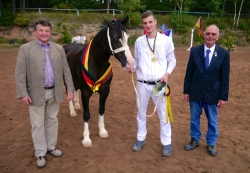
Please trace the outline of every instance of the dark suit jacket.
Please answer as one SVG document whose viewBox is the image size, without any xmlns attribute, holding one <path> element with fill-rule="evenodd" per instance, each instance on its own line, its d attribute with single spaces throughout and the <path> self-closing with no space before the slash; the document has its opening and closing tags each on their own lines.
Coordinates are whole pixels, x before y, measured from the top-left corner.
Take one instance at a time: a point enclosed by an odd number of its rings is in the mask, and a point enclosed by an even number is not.
<svg viewBox="0 0 250 173">
<path fill-rule="evenodd" d="M 190 55 L 186 71 L 184 82 L 184 94 L 189 94 L 189 101 L 199 102 L 203 98 L 207 104 L 217 104 L 219 100 L 227 101 L 228 99 L 229 84 L 230 62 L 230 55 L 228 51 L 221 47 L 215 44 L 215 48 L 212 59 L 207 70 L 205 67 L 204 44 L 199 46 L 198 46 L 191 49 Z"/>
</svg>

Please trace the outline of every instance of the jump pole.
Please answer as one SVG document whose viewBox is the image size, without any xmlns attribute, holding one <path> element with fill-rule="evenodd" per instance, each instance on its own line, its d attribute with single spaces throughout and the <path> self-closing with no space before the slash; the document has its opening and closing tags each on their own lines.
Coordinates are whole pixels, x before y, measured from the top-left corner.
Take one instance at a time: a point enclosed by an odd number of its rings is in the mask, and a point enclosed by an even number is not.
<svg viewBox="0 0 250 173">
<path fill-rule="evenodd" d="M 191 42 L 190 47 L 186 50 L 189 51 L 190 51 L 191 47 L 192 49 L 193 43 L 193 35 L 194 29 L 193 27 L 191 34 Z"/>
<path fill-rule="evenodd" d="M 192 27 L 191 36 L 191 42 L 190 47 L 186 50 L 189 51 L 190 51 L 191 47 L 192 49 L 193 43 L 193 36 L 194 30 L 196 27 L 197 22 L 200 20 L 201 16 L 200 16 L 194 27 L 193 29 Z M 200 22 L 200 26 L 201 28 L 201 24 Z"/>
</svg>

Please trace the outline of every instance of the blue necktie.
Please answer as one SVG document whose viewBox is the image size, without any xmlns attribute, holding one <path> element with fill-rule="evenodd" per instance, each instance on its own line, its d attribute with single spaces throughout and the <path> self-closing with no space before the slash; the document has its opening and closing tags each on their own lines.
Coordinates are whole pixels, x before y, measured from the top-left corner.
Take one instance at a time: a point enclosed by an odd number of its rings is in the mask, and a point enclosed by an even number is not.
<svg viewBox="0 0 250 173">
<path fill-rule="evenodd" d="M 211 52 L 210 49 L 207 49 L 206 52 L 205 60 L 206 70 L 208 68 L 209 64 L 209 53 Z"/>
</svg>

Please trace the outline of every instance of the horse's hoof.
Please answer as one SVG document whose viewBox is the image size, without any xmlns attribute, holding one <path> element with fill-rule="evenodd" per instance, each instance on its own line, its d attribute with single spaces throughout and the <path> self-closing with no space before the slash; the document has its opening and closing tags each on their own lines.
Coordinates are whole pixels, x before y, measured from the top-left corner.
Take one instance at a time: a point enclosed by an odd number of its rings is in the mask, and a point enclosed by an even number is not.
<svg viewBox="0 0 250 173">
<path fill-rule="evenodd" d="M 70 115 L 72 117 L 78 116 L 77 115 L 75 111 L 73 112 L 71 112 Z"/>
<path fill-rule="evenodd" d="M 80 105 L 75 105 L 74 108 L 77 109 L 81 109 Z"/>
<path fill-rule="evenodd" d="M 91 147 L 92 145 L 92 141 L 82 141 L 83 148 L 84 147 Z"/>
<path fill-rule="evenodd" d="M 108 138 L 109 136 L 107 132 L 105 133 L 99 133 L 99 136 L 102 138 Z"/>
</svg>

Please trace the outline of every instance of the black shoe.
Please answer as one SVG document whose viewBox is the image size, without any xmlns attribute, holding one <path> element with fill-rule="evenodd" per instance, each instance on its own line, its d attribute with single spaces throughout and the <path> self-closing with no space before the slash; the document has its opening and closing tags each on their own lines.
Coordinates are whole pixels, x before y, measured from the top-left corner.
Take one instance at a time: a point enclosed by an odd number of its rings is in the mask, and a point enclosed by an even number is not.
<svg viewBox="0 0 250 173">
<path fill-rule="evenodd" d="M 199 144 L 192 136 L 190 143 L 186 144 L 184 147 L 185 150 L 189 151 L 194 149 L 194 148 L 199 146 Z"/>
<path fill-rule="evenodd" d="M 209 155 L 214 156 L 218 155 L 217 154 L 217 149 L 216 145 L 208 145 L 207 147 Z"/>
</svg>

